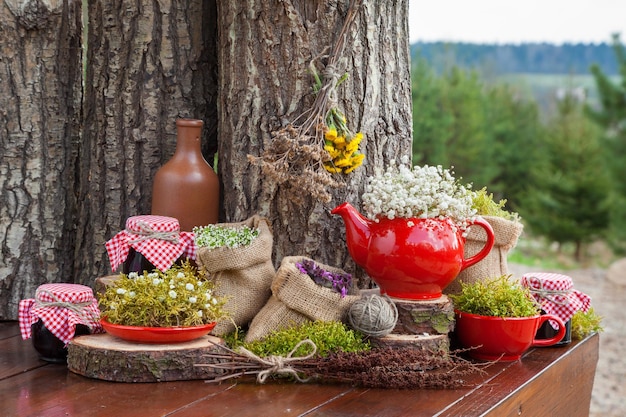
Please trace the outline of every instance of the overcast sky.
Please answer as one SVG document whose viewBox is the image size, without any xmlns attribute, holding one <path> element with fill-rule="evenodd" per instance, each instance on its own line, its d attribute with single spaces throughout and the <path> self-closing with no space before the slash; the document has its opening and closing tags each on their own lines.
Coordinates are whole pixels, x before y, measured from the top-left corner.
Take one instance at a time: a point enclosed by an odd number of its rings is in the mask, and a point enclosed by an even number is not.
<svg viewBox="0 0 626 417">
<path fill-rule="evenodd" d="M 512 43 L 529 42 L 570 43 L 611 42 L 611 33 L 620 32 L 622 42 L 626 42 L 626 0 L 531 0 L 519 1 L 497 0 L 409 0 L 409 17 L 410 41 L 457 41 L 479 43 Z"/>
</svg>

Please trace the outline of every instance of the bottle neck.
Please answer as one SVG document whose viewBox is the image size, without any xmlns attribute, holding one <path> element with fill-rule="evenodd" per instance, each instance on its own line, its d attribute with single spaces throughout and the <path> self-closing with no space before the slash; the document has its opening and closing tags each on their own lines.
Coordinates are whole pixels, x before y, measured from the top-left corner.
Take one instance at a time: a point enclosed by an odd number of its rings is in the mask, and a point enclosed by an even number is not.
<svg viewBox="0 0 626 417">
<path fill-rule="evenodd" d="M 175 151 L 174 158 L 179 158 L 204 160 L 201 151 L 201 139 L 202 125 L 194 126 L 186 126 L 179 123 L 177 126 L 177 143 Z"/>
</svg>

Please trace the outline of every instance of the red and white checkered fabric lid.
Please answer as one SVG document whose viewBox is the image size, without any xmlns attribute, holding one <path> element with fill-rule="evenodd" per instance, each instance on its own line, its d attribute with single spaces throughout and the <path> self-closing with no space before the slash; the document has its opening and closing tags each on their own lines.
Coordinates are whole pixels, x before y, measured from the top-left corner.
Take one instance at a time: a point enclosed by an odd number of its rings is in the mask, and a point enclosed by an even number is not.
<svg viewBox="0 0 626 417">
<path fill-rule="evenodd" d="M 548 314 L 552 314 L 557 316 L 566 322 L 579 310 L 587 312 L 591 303 L 591 298 L 587 295 L 572 288 L 573 284 L 571 277 L 565 275 L 554 273 L 550 273 L 537 272 L 523 275 L 521 282 L 522 286 L 529 288 L 534 297 L 540 304 L 543 311 Z M 558 324 L 550 322 L 554 329 L 558 329 Z"/>
<path fill-rule="evenodd" d="M 53 283 L 40 285 L 36 291 L 35 299 L 25 299 L 20 301 L 18 312 L 21 335 L 24 340 L 31 337 L 31 325 L 41 319 L 45 327 L 59 339 L 66 344 L 70 342 L 74 336 L 76 324 L 83 324 L 90 328 L 91 333 L 98 333 L 103 331 L 100 322 L 100 313 L 97 300 L 94 298 L 92 288 L 78 284 Z"/>
<path fill-rule="evenodd" d="M 192 260 L 196 260 L 196 245 L 193 232 L 181 232 L 178 220 L 172 217 L 149 215 L 129 217 L 126 222 L 126 228 L 120 232 L 105 244 L 109 258 L 112 270 L 116 271 L 119 265 L 125 261 L 128 256 L 131 247 L 143 256 L 158 269 L 162 271 L 168 270 L 178 258 L 183 255 Z"/>
</svg>

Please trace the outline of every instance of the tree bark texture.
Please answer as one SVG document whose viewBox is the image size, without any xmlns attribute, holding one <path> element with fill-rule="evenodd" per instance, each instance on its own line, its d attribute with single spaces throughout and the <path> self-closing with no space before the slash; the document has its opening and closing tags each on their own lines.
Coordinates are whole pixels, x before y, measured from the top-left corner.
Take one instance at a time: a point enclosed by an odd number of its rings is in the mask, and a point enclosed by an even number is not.
<svg viewBox="0 0 626 417">
<path fill-rule="evenodd" d="M 74 184 L 79 141 L 81 106 L 81 2 L 72 0 L 44 1 L 30 0 L 5 0 L 0 3 L 0 319 L 16 319 L 19 300 L 33 296 L 37 287 L 44 282 L 67 282 L 73 275 L 73 248 L 75 243 L 76 199 Z"/>
<path fill-rule="evenodd" d="M 247 155 L 259 155 L 271 145 L 271 132 L 286 125 L 310 106 L 314 99 L 308 66 L 312 59 L 330 51 L 343 24 L 350 2 L 346 0 L 252 0 L 245 2 L 206 0 L 88 0 L 85 27 L 88 47 L 81 67 L 81 0 L 1 0 L 0 9 L 0 319 L 16 319 L 19 299 L 32 297 L 39 283 L 60 281 L 93 285 L 95 278 L 111 274 L 104 243 L 124 227 L 127 217 L 150 212 L 152 179 L 157 169 L 173 155 L 176 142 L 175 118 L 184 117 L 204 119 L 203 153 L 210 163 L 219 145 L 219 168 L 223 195 L 221 222 L 237 222 L 258 213 L 271 219 L 275 238 L 274 265 L 287 255 L 305 255 L 350 271 L 354 269 L 345 246 L 344 225 L 328 211 L 343 200 L 358 206 L 367 175 L 403 154 L 411 155 L 411 103 L 407 14 L 408 0 L 363 0 L 339 67 L 350 75 L 338 90 L 339 105 L 346 115 L 352 129 L 366 134 L 361 146 L 366 156 L 365 165 L 346 177 L 346 187 L 334 190 L 332 202 L 325 204 L 309 199 L 306 204 L 294 205 L 285 191 L 263 177 L 259 168 L 248 163 Z"/>
<path fill-rule="evenodd" d="M 203 140 L 206 160 L 211 161 L 216 147 L 216 126 L 215 1 L 196 0 L 129 1 L 125 0 L 103 1 L 89 0 L 88 42 L 84 108 L 85 121 L 78 173 L 79 208 L 77 241 L 75 247 L 76 281 L 90 285 L 96 277 L 111 273 L 104 243 L 124 227 L 127 217 L 150 213 L 152 180 L 157 169 L 170 159 L 176 147 L 176 119 L 182 116 L 205 120 Z"/>
<path fill-rule="evenodd" d="M 289 198 L 289 193 L 264 176 L 259 167 L 248 162 L 247 155 L 260 156 L 272 143 L 271 132 L 285 126 L 314 102 L 313 79 L 308 68 L 310 61 L 322 54 L 330 53 L 344 22 L 350 2 L 341 0 L 329 1 L 259 0 L 246 2 L 218 2 L 219 48 L 219 140 L 220 174 L 224 190 L 224 208 L 227 221 L 239 221 L 257 213 L 269 218 L 275 231 L 274 261 L 277 266 L 284 256 L 297 255 L 308 256 L 327 264 L 341 266 L 348 271 L 356 270 L 345 245 L 345 230 L 341 220 L 329 214 L 329 210 L 343 201 L 349 201 L 358 207 L 367 176 L 401 155 L 410 155 L 412 131 L 410 69 L 408 35 L 408 2 L 404 0 L 377 1 L 364 0 L 350 33 L 338 71 L 349 73 L 349 78 L 338 88 L 339 106 L 344 112 L 353 131 L 362 131 L 366 137 L 360 145 L 366 155 L 365 165 L 345 177 L 346 186 L 332 191 L 333 199 L 328 205 L 310 199 L 304 204 L 293 204 Z"/>
</svg>

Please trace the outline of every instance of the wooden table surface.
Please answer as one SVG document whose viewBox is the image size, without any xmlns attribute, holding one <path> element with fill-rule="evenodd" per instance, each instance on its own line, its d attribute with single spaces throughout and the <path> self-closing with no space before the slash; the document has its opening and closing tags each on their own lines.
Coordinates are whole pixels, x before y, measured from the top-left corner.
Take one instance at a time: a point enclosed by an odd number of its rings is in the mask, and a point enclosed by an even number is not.
<svg viewBox="0 0 626 417">
<path fill-rule="evenodd" d="M 597 334 L 565 347 L 530 349 L 520 361 L 495 364 L 487 368 L 487 373 L 470 378 L 471 387 L 453 390 L 394 390 L 353 388 L 347 385 L 327 385 L 274 382 L 258 385 L 252 379 L 227 381 L 219 385 L 196 381 L 149 383 L 119 383 L 90 379 L 70 372 L 65 365 L 51 364 L 39 360 L 30 340 L 22 340 L 17 322 L 0 322 L 0 415 L 4 417 L 49 416 L 105 416 L 109 417 L 136 416 L 203 416 L 418 416 L 492 416 L 565 417 L 588 416 L 592 389 L 599 349 L 599 338 Z"/>
</svg>

